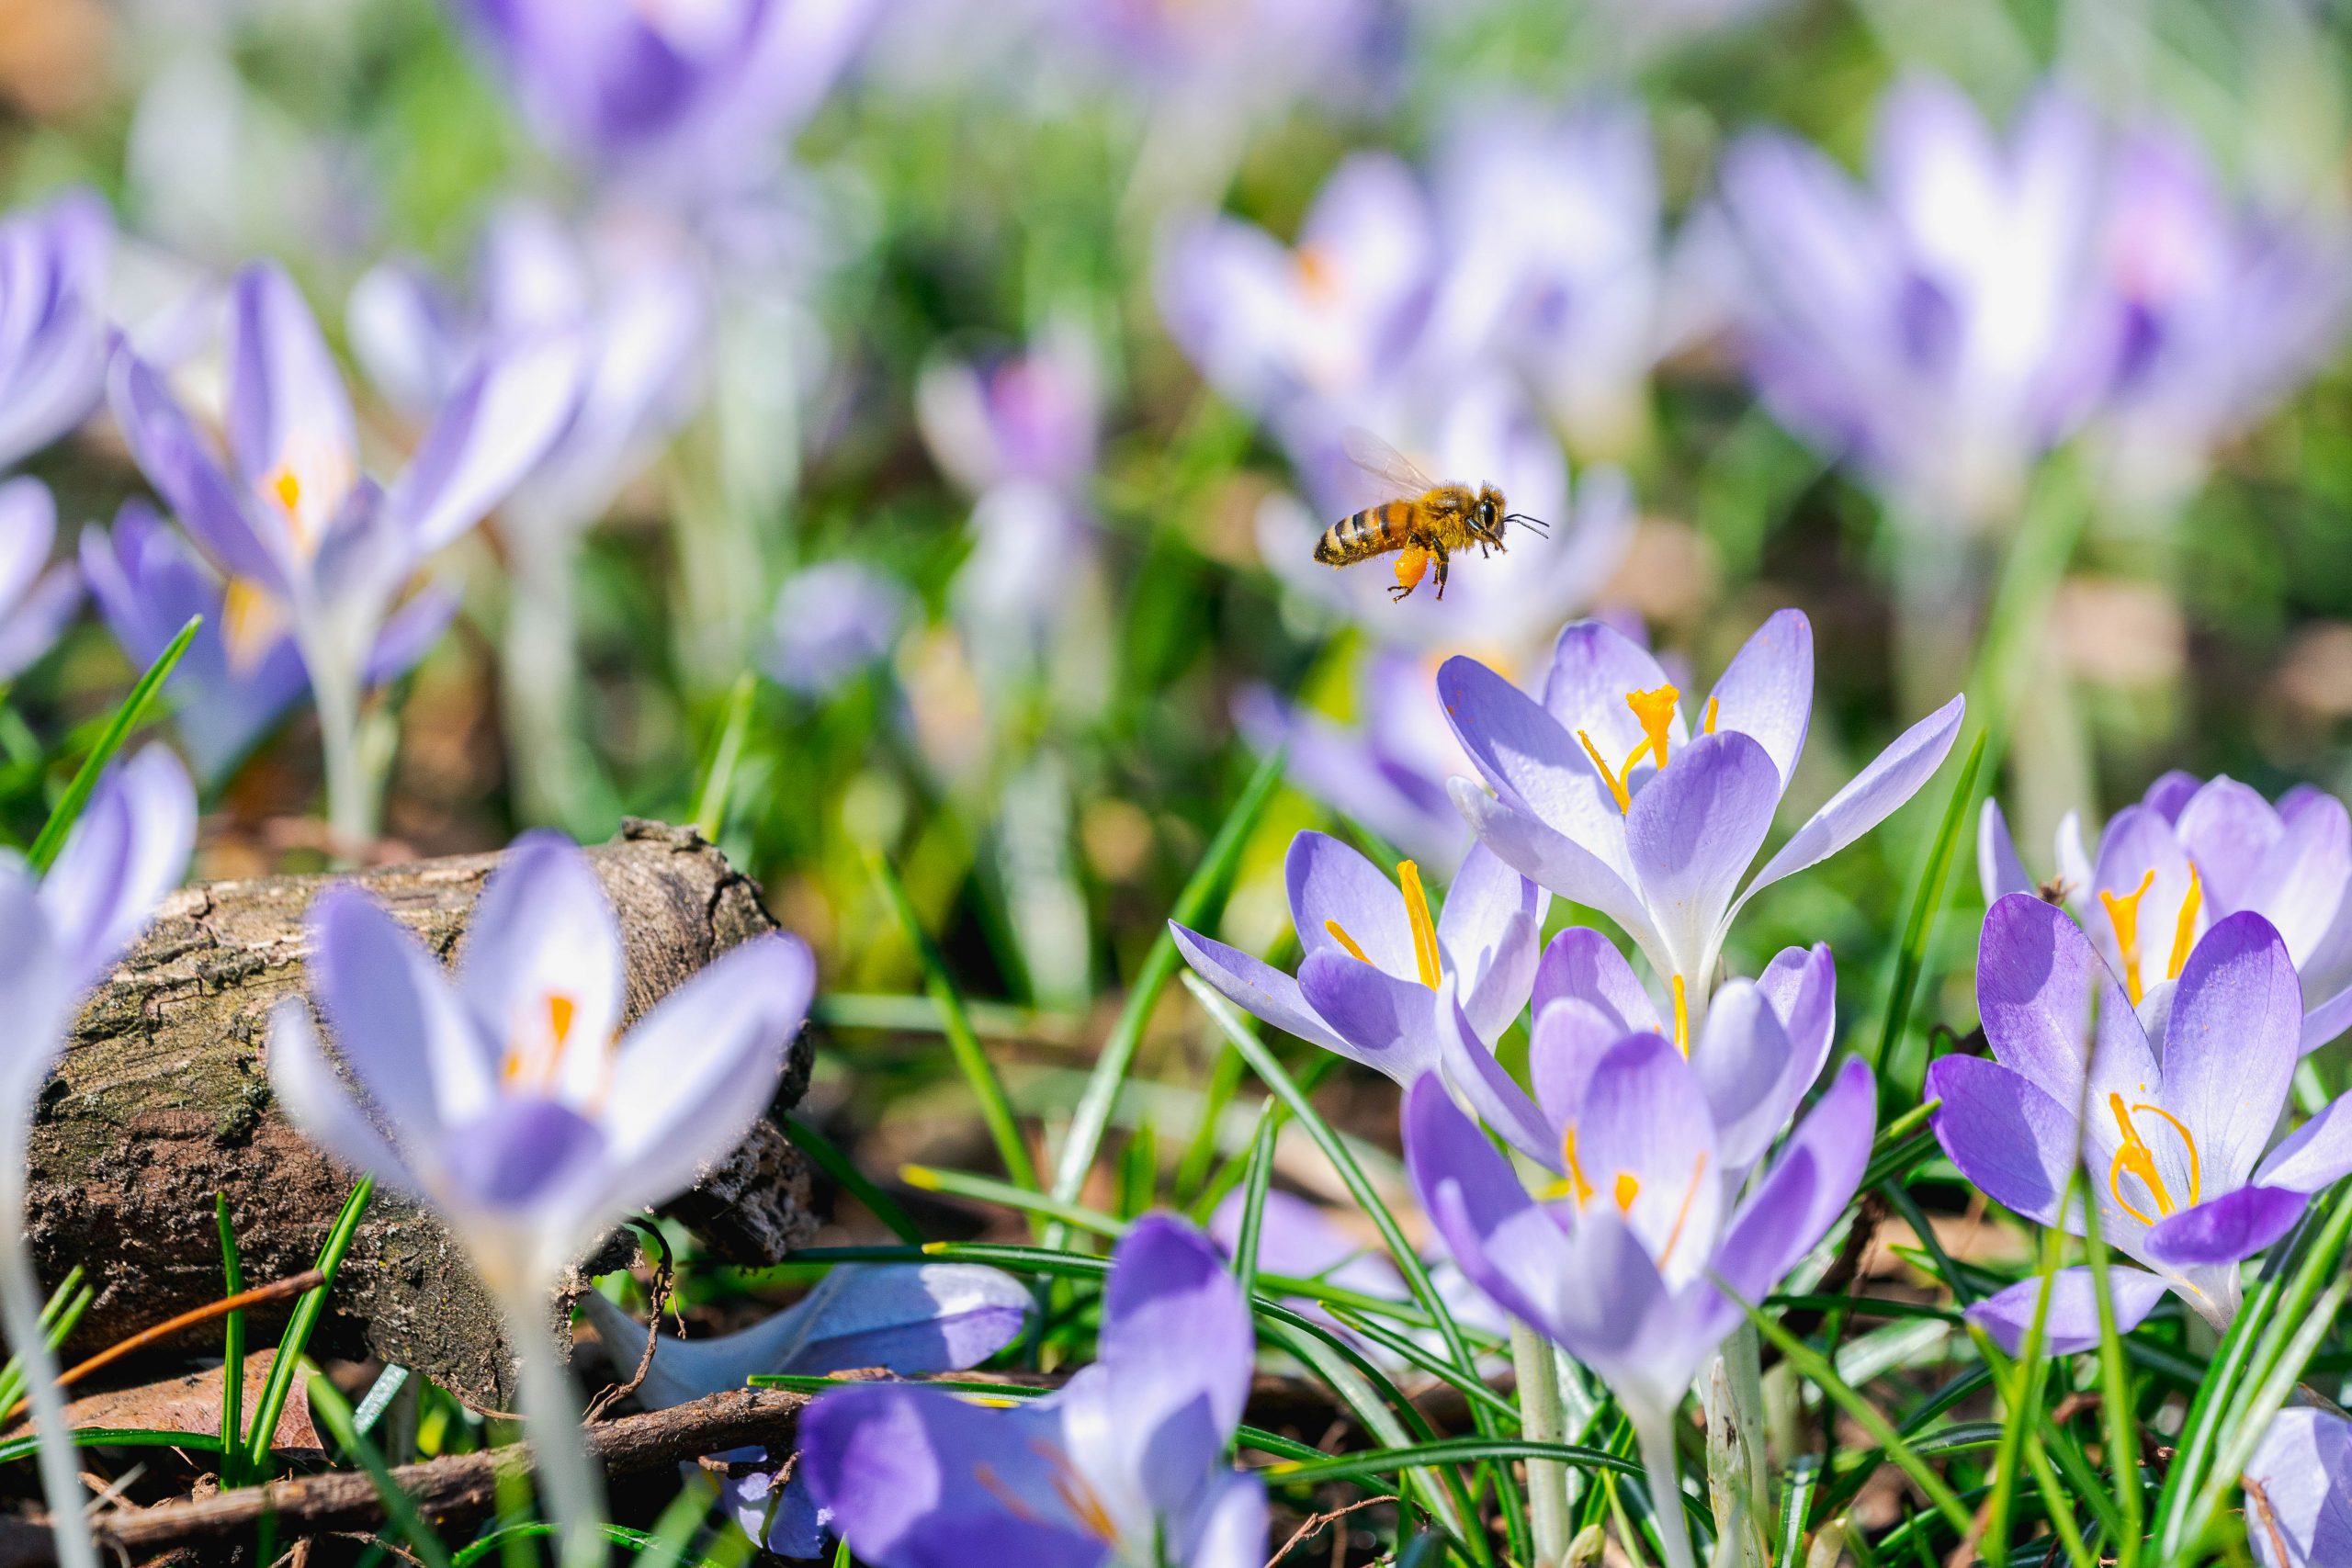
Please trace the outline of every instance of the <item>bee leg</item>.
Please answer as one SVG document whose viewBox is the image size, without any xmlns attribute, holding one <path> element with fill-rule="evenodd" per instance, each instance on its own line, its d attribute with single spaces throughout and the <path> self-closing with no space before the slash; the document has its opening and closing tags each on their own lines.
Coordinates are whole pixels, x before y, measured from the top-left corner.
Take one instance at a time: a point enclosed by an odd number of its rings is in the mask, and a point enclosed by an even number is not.
<svg viewBox="0 0 2352 1568">
<path fill-rule="evenodd" d="M 1436 562 L 1435 580 L 1435 597 L 1442 602 L 1447 582 L 1450 560 L 1447 551 L 1441 547 L 1432 551 Z"/>
<path fill-rule="evenodd" d="M 1419 547 L 1407 547 L 1399 556 L 1395 566 L 1396 582 L 1387 589 L 1393 602 L 1400 602 L 1410 594 L 1419 583 L 1427 569 L 1430 554 Z"/>
</svg>

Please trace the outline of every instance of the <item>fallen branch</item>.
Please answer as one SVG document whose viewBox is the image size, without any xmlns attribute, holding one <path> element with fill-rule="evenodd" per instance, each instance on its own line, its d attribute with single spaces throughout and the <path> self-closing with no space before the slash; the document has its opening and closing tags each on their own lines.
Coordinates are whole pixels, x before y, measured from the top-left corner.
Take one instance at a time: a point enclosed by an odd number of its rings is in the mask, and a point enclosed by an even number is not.
<svg viewBox="0 0 2352 1568">
<path fill-rule="evenodd" d="M 120 1509 L 98 1515 L 92 1527 L 99 1540 L 137 1556 L 251 1531 L 266 1514 L 275 1514 L 281 1535 L 376 1529 L 386 1517 L 380 1497 L 366 1472 L 348 1471 L 284 1480 L 142 1509 Z M 790 1446 L 808 1395 L 783 1391 L 748 1388 L 723 1392 L 686 1404 L 629 1416 L 587 1429 L 591 1458 L 608 1478 L 654 1472 L 716 1451 L 754 1445 Z M 398 1468 L 392 1474 L 436 1529 L 468 1525 L 494 1512 L 499 1473 L 528 1464 L 526 1444 L 513 1444 L 474 1453 L 444 1457 Z"/>
</svg>

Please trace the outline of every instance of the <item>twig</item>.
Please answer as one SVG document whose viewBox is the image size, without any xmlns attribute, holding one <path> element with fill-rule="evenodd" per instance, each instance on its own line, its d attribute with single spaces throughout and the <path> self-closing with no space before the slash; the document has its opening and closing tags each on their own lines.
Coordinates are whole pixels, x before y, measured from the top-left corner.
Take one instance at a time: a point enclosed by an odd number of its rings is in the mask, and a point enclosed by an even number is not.
<svg viewBox="0 0 2352 1568">
<path fill-rule="evenodd" d="M 1301 1524 L 1268 1561 L 1267 1568 L 1273 1568 L 1292 1551 L 1316 1532 L 1359 1510 L 1400 1500 L 1396 1495 L 1385 1495 L 1361 1500 L 1340 1508 L 1310 1516 Z"/>
<path fill-rule="evenodd" d="M 642 1385 L 653 1363 L 659 1342 L 662 1314 L 671 1297 L 674 1277 L 673 1256 L 666 1238 L 650 1225 L 639 1225 L 640 1234 L 650 1238 L 658 1250 L 650 1292 L 650 1306 L 647 1337 L 641 1358 L 629 1380 L 608 1388 L 588 1406 L 583 1419 L 590 1424 L 599 1420 L 613 1404 L 636 1392 Z"/>
<path fill-rule="evenodd" d="M 58 1384 L 62 1389 L 121 1359 L 187 1327 L 222 1316 L 232 1311 L 300 1294 L 320 1284 L 323 1277 L 318 1269 L 307 1269 L 297 1275 L 236 1293 L 181 1314 L 125 1338 L 59 1374 Z M 0 1416 L 0 1426 L 13 1422 L 22 1416 L 29 1401 L 21 1398 Z"/>
</svg>

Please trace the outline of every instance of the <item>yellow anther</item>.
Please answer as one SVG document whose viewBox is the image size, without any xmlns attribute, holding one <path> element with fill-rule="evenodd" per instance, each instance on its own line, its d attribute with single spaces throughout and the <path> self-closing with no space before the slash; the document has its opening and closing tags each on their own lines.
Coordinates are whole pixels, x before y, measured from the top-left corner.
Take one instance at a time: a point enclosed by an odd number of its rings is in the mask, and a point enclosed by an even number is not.
<svg viewBox="0 0 2352 1568">
<path fill-rule="evenodd" d="M 1719 716 L 1719 698 L 1711 695 L 1706 707 L 1702 734 L 1713 735 L 1715 731 Z"/>
<path fill-rule="evenodd" d="M 1052 1484 L 1058 1499 L 1086 1531 L 1105 1544 L 1115 1545 L 1119 1538 L 1119 1530 L 1108 1509 L 1086 1476 L 1065 1451 L 1052 1443 L 1039 1440 L 1032 1444 L 1034 1451 L 1045 1460 L 1053 1472 Z"/>
<path fill-rule="evenodd" d="M 1441 983 L 1440 952 L 1425 891 L 1416 863 L 1406 859 L 1397 864 L 1397 874 L 1413 938 L 1419 976 L 1425 987 L 1436 990 Z"/>
<path fill-rule="evenodd" d="M 1572 1197 L 1580 1209 L 1590 1201 L 1594 1190 L 1581 1169 L 1577 1152 L 1577 1129 L 1572 1123 L 1562 1132 L 1562 1154 L 1566 1171 L 1566 1195 Z"/>
<path fill-rule="evenodd" d="M 1630 793 L 1625 784 L 1604 760 L 1588 733 L 1579 728 L 1577 737 L 1598 772 L 1610 789 L 1622 813 L 1630 811 Z M 1636 749 L 1634 758 L 1640 756 L 1640 749 Z"/>
<path fill-rule="evenodd" d="M 2197 920 L 2201 904 L 2201 881 L 2193 860 L 2189 864 L 2189 885 L 2177 921 L 2174 942 L 2167 966 L 2167 978 L 2178 979 L 2195 941 Z"/>
<path fill-rule="evenodd" d="M 1686 1225 L 1697 1192 L 1705 1172 L 1707 1155 L 1702 1151 L 1696 1156 L 1693 1172 L 1666 1241 L 1655 1261 L 1661 1269 L 1671 1256 Z"/>
<path fill-rule="evenodd" d="M 2120 898 L 2109 890 L 2101 890 L 2099 897 L 2114 931 L 2124 967 L 2124 978 L 2128 998 L 2135 1007 L 2143 1000 L 2143 991 L 2138 945 L 2138 911 L 2140 902 L 2153 886 L 2155 873 L 2153 868 L 2144 873 L 2137 887 L 2130 894 Z"/>
<path fill-rule="evenodd" d="M 1619 1171 L 1615 1177 L 1612 1190 L 1612 1198 L 1621 1213 L 1628 1213 L 1638 1197 L 1640 1183 L 1636 1175 L 1629 1171 Z"/>
<path fill-rule="evenodd" d="M 2157 1170 L 2152 1151 L 2141 1137 L 2119 1092 L 2109 1094 L 2110 1110 L 2116 1120 L 2122 1142 L 2110 1162 L 2109 1178 L 2110 1191 L 2120 1207 L 2145 1224 L 2158 1223 L 2125 1198 L 2120 1183 L 2126 1171 L 2139 1179 L 2155 1201 L 2161 1216 L 2169 1217 L 2177 1212 L 2177 1205 Z M 2177 1129 L 2179 1122 L 2167 1116 Z"/>
<path fill-rule="evenodd" d="M 297 509 L 301 498 L 302 489 L 299 477 L 290 467 L 280 467 L 268 479 L 269 489 L 283 507 L 290 513 Z"/>
<path fill-rule="evenodd" d="M 1328 305 L 1336 300 L 1340 292 L 1340 276 L 1327 249 L 1314 244 L 1302 244 L 1294 251 L 1294 265 L 1301 291 L 1316 305 Z"/>
<path fill-rule="evenodd" d="M 1646 734 L 1645 747 L 1662 770 L 1668 763 L 1671 724 L 1679 694 L 1678 688 L 1669 683 L 1648 692 L 1637 691 L 1627 693 L 1625 702 Z M 1627 774 L 1644 749 L 1638 747 L 1628 759 L 1624 771 Z"/>
<path fill-rule="evenodd" d="M 1324 923 L 1326 931 L 1346 951 L 1358 961 L 1369 964 L 1370 960 L 1361 947 L 1335 919 L 1328 919 Z"/>
<path fill-rule="evenodd" d="M 571 997 L 551 992 L 546 999 L 555 1047 L 560 1051 L 567 1041 L 577 1010 L 576 1004 Z"/>
<path fill-rule="evenodd" d="M 221 634 L 230 668 L 239 675 L 249 674 L 259 663 L 285 625 L 277 599 L 265 588 L 246 577 L 232 577 L 224 591 Z"/>
<path fill-rule="evenodd" d="M 1673 998 L 1674 1025 L 1673 1042 L 1680 1055 L 1687 1058 L 1690 1054 L 1689 1023 L 1686 984 L 1683 976 L 1678 974 L 1671 977 L 1670 985 Z"/>
<path fill-rule="evenodd" d="M 2193 1207 L 2201 1201 L 2201 1165 L 2195 1139 L 2188 1127 L 2172 1113 L 2156 1105 L 2141 1103 L 2131 1107 L 2134 1111 L 2145 1111 L 2158 1116 L 2173 1127 L 2180 1140 L 2188 1161 L 2189 1205 Z"/>
</svg>

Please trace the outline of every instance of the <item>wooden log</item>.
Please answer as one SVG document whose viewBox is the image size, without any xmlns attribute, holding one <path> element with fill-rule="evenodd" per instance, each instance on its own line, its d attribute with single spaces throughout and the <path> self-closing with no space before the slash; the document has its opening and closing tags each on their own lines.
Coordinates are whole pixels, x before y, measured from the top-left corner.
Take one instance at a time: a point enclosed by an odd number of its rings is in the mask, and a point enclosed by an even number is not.
<svg viewBox="0 0 2352 1568">
<path fill-rule="evenodd" d="M 273 1102 L 263 1058 L 269 1009 L 304 988 L 303 913 L 329 876 L 287 876 L 198 885 L 176 894 L 84 1010 L 40 1108 L 32 1137 L 28 1227 L 45 1283 L 79 1264 L 97 1293 L 67 1358 L 218 1297 L 223 1289 L 212 1195 L 226 1192 L 248 1280 L 278 1278 L 310 1267 L 349 1187 L 346 1175 L 303 1142 Z M 374 1355 L 407 1365 L 480 1406 L 511 1408 L 512 1362 L 484 1292 L 439 1224 L 410 1201 L 379 1194 L 360 1228 L 316 1345 L 318 1354 Z M 631 820 L 613 841 L 587 852 L 619 916 L 627 953 L 627 1015 L 631 1021 L 722 951 L 773 928 L 755 887 L 690 829 Z M 812 1234 L 808 1170 L 770 1115 L 727 1161 L 667 1208 L 724 1261 L 775 1263 Z M 495 854 L 364 871 L 351 875 L 446 958 L 453 956 Z M 796 1104 L 808 1085 L 811 1044 L 796 1042 L 775 1096 L 778 1110 Z M 625 1237 L 599 1255 L 626 1262 Z"/>
</svg>

